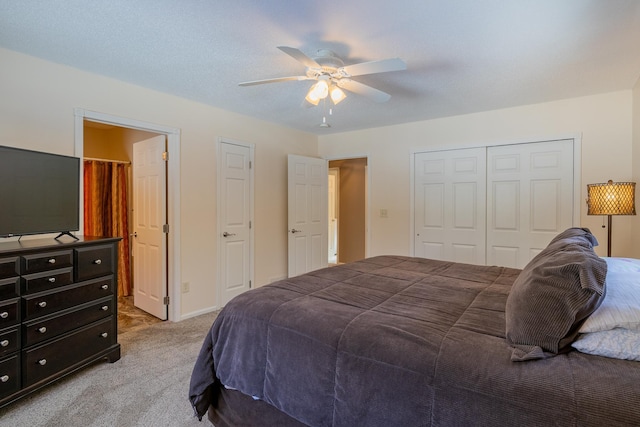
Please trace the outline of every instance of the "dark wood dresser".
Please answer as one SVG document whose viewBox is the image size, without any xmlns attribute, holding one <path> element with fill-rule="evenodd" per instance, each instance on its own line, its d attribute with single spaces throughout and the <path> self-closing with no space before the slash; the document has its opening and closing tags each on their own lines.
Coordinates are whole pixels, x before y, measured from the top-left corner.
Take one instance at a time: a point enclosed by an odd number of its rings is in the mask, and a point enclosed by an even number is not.
<svg viewBox="0 0 640 427">
<path fill-rule="evenodd" d="M 82 237 L 77 242 L 66 236 L 59 241 L 52 238 L 0 243 L 0 408 L 66 375 L 101 359 L 114 362 L 120 359 L 120 346 L 117 342 L 117 254 L 119 238 Z"/>
</svg>

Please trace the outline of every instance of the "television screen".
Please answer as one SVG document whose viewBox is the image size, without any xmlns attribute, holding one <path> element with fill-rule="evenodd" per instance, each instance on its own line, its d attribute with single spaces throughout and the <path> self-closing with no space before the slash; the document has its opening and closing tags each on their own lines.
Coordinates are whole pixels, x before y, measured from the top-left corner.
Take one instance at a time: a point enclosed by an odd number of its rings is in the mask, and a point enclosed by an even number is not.
<svg viewBox="0 0 640 427">
<path fill-rule="evenodd" d="M 79 225 L 80 158 L 0 146 L 0 236 L 5 237 L 32 234 L 78 231 Z"/>
</svg>

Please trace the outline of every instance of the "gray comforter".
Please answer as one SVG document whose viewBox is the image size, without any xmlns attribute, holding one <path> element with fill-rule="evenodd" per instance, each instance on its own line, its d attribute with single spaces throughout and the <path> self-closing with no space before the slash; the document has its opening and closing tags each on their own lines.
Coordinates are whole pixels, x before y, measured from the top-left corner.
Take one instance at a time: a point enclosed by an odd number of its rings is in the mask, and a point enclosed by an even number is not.
<svg viewBox="0 0 640 427">
<path fill-rule="evenodd" d="M 511 285 L 520 271 L 499 267 L 477 266 L 397 256 L 381 256 L 288 279 L 247 292 L 231 301 L 219 315 L 205 340 L 191 378 L 190 399 L 200 418 L 213 402 L 212 388 L 220 384 L 267 402 L 292 417 L 310 426 L 399 426 L 535 425 L 590 426 L 640 425 L 640 363 L 569 352 L 549 359 L 526 362 L 511 362 L 512 349 L 505 341 L 505 304 Z"/>
</svg>

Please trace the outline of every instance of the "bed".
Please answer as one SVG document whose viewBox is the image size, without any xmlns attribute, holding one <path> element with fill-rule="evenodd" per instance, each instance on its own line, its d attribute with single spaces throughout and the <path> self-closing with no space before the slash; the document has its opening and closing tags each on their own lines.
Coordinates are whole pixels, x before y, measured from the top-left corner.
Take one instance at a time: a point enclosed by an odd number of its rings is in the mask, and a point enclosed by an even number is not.
<svg viewBox="0 0 640 427">
<path fill-rule="evenodd" d="M 286 279 L 241 294 L 224 307 L 206 336 L 191 377 L 189 400 L 200 420 L 206 415 L 214 426 L 509 426 L 593 426 L 640 425 L 640 364 L 629 353 L 597 355 L 603 349 L 575 349 L 580 340 L 611 331 L 637 332 L 640 328 L 637 306 L 622 292 L 627 307 L 620 321 L 607 303 L 610 295 L 619 296 L 621 292 L 610 290 L 616 278 L 640 277 L 640 264 L 625 259 L 622 266 L 594 254 L 595 239 L 587 229 L 573 228 L 560 234 L 522 270 L 464 264 L 401 256 L 379 256 Z M 597 313 L 606 309 L 605 320 L 582 330 Z M 604 338 L 606 351 L 613 346 Z"/>
</svg>

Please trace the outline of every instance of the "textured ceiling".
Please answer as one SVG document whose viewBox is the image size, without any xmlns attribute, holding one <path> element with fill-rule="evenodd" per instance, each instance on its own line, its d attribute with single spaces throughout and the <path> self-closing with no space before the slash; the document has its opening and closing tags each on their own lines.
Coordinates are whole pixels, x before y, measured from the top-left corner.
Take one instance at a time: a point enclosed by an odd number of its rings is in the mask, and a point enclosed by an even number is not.
<svg viewBox="0 0 640 427">
<path fill-rule="evenodd" d="M 28 54 L 319 135 L 416 121 L 632 88 L 640 76 L 640 0 L 367 0 L 336 1 L 292 0 L 120 0 L 98 1 L 72 0 L 0 0 L 0 46 Z M 341 57 L 346 65 L 400 56 L 407 64 L 407 70 L 353 77 L 357 80 L 393 95 L 388 102 L 379 104 L 352 93 L 326 117 L 332 128 L 320 128 L 323 115 L 328 113 L 324 107 L 304 108 L 302 102 L 311 81 L 294 81 L 239 88 L 239 82 L 304 74 L 304 66 L 275 47 L 292 46 L 312 57 L 318 49 L 331 49 Z"/>
</svg>

